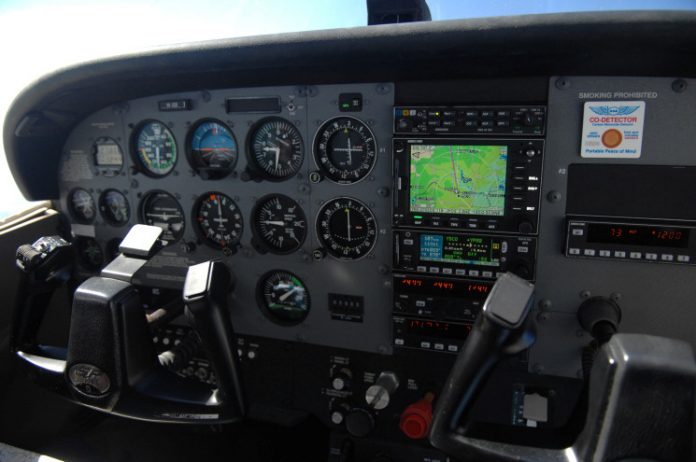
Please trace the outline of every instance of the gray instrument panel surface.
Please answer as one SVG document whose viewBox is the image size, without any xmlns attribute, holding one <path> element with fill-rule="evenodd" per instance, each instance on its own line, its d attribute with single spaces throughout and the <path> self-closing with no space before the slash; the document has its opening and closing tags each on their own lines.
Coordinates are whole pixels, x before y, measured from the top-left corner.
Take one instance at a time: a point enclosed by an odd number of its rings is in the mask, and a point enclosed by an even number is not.
<svg viewBox="0 0 696 462">
<path fill-rule="evenodd" d="M 539 337 L 530 354 L 530 369 L 540 373 L 573 377 L 581 375 L 580 350 L 591 338 L 580 329 L 575 313 L 584 299 L 590 296 L 616 296 L 623 312 L 620 332 L 641 333 L 678 338 L 696 345 L 696 332 L 693 328 L 696 266 L 564 257 L 567 168 L 573 163 L 695 166 L 696 126 L 696 80 L 687 81 L 687 90 L 679 93 L 671 87 L 675 79 L 661 78 L 638 78 L 564 77 L 562 84 L 552 77 L 549 86 L 548 119 L 537 265 L 537 297 L 540 305 L 537 314 Z M 583 103 L 587 101 L 646 101 L 646 107 L 642 156 L 637 159 L 584 159 L 580 155 Z M 560 200 L 552 201 L 548 195 L 553 192 L 561 193 Z M 639 188 L 641 185 L 627 184 L 625 188 Z"/>
<path fill-rule="evenodd" d="M 182 283 L 181 268 L 210 259 L 222 259 L 236 275 L 237 283 L 231 302 L 232 317 L 236 332 L 379 353 L 391 353 L 391 205 L 388 192 L 391 185 L 391 132 L 394 85 L 389 83 L 303 87 L 272 87 L 191 92 L 144 98 L 102 110 L 85 119 L 74 129 L 64 147 L 60 175 L 60 208 L 67 213 L 67 196 L 74 187 L 87 188 L 96 203 L 104 190 L 114 188 L 124 193 L 130 202 L 131 216 L 128 225 L 116 227 L 106 223 L 100 213 L 91 225 L 73 225 L 73 234 L 95 237 L 106 254 L 106 246 L 124 237 L 129 227 L 138 222 L 138 211 L 141 200 L 149 191 L 162 190 L 175 195 L 185 214 L 186 224 L 183 241 L 197 242 L 191 219 L 196 199 L 206 192 L 217 191 L 232 197 L 243 213 L 244 227 L 240 249 L 234 256 L 225 256 L 222 251 L 198 243 L 194 252 L 186 253 L 180 247 L 181 240 L 163 251 L 157 264 L 148 266 L 146 279 L 176 286 Z M 308 173 L 316 169 L 312 151 L 313 140 L 320 125 L 328 119 L 341 116 L 354 117 L 368 124 L 377 141 L 377 160 L 374 168 L 365 179 L 352 185 L 339 185 L 327 180 L 312 185 L 308 180 Z M 312 259 L 312 251 L 320 246 L 314 225 L 317 212 L 324 203 L 340 196 L 353 197 L 368 205 L 376 217 L 378 236 L 376 244 L 367 257 L 356 261 L 341 261 L 328 256 L 318 261 Z M 239 175 L 247 165 L 246 150 L 248 132 L 253 124 L 264 117 L 277 117 L 291 121 L 302 134 L 305 154 L 303 166 L 297 175 L 283 182 L 243 181 Z M 307 218 L 308 235 L 301 249 L 289 255 L 260 254 L 251 247 L 251 211 L 257 199 L 271 193 L 279 193 L 291 197 L 301 205 Z M 185 143 L 189 129 L 202 118 L 214 118 L 226 123 L 232 129 L 238 145 L 237 174 L 216 180 L 205 180 L 194 174 L 187 160 Z M 300 277 L 310 291 L 311 307 L 308 317 L 299 325 L 285 326 L 274 323 L 261 312 L 256 299 L 256 285 L 262 274 L 275 269 L 289 270 Z M 178 160 L 173 172 L 162 178 L 151 178 L 140 173 L 134 175 L 129 149 L 133 127 L 145 119 L 156 119 L 168 125 L 177 142 Z M 96 175 L 91 156 L 93 141 L 104 135 L 117 141 L 124 155 L 124 170 L 112 178 Z M 225 113 L 226 97 L 279 96 L 283 111 L 277 114 Z M 364 297 L 364 314 L 362 322 L 332 320 L 328 307 L 328 293 L 334 293 Z M 339 112 L 337 96 L 341 93 L 362 93 L 364 101 L 361 112 Z M 193 111 L 158 112 L 158 101 L 189 98 L 193 103 Z"/>
</svg>

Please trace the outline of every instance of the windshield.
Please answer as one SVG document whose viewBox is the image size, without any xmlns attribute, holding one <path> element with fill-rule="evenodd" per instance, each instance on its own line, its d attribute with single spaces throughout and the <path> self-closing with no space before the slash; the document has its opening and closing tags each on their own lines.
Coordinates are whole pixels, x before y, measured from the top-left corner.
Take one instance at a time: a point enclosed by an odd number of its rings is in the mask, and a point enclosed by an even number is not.
<svg viewBox="0 0 696 462">
<path fill-rule="evenodd" d="M 0 97 L 0 120 L 4 121 L 6 111 L 13 98 L 32 81 L 43 74 L 67 65 L 90 59 L 150 48 L 155 46 L 193 41 L 266 34 L 361 26 L 367 23 L 366 2 L 358 0 L 322 0 L 300 1 L 278 0 L 244 0 L 152 1 L 140 0 L 98 1 L 76 0 L 59 2 L 52 0 L 6 0 L 0 3 L 0 59 L 4 69 Z M 510 0 L 485 2 L 480 0 L 427 0 L 433 20 L 559 12 L 646 9 L 696 9 L 696 0 Z M 6 164 L 4 150 L 0 145 L 0 220 L 27 207 L 27 202 L 17 189 Z"/>
</svg>

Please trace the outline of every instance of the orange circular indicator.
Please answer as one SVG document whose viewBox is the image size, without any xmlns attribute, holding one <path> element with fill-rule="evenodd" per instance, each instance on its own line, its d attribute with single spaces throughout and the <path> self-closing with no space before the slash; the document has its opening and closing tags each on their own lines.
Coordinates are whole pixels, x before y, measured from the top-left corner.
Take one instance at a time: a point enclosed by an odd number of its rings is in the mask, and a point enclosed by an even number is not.
<svg viewBox="0 0 696 462">
<path fill-rule="evenodd" d="M 603 133 L 601 138 L 602 144 L 606 147 L 611 149 L 616 147 L 620 145 L 623 139 L 622 135 L 620 131 L 615 129 L 609 129 Z"/>
</svg>

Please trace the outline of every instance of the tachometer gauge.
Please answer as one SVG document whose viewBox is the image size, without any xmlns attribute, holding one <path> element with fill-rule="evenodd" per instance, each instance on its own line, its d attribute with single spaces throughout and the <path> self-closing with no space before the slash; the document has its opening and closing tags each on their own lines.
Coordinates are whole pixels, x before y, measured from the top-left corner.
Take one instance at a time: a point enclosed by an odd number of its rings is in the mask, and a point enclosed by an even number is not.
<svg viewBox="0 0 696 462">
<path fill-rule="evenodd" d="M 78 237 L 75 242 L 80 263 L 86 268 L 93 271 L 100 269 L 104 261 L 104 254 L 99 244 L 94 238 L 88 237 Z"/>
<path fill-rule="evenodd" d="M 141 170 L 146 174 L 153 177 L 163 177 L 170 173 L 174 168 L 177 161 L 177 146 L 173 135 L 163 122 L 156 121 L 146 121 L 138 126 L 134 133 L 134 157 Z"/>
<path fill-rule="evenodd" d="M 252 229 L 256 238 L 265 249 L 275 254 L 288 254 L 298 249 L 303 243 L 307 235 L 306 218 L 302 209 L 298 203 L 289 197 L 278 194 L 272 194 L 259 199 L 252 212 Z"/>
<path fill-rule="evenodd" d="M 367 205 L 356 199 L 348 197 L 341 197 L 332 200 L 323 205 L 317 216 L 316 228 L 319 239 L 328 254 L 340 259 L 359 259 L 367 255 L 375 245 L 377 234 L 376 222 L 373 214 Z"/>
<path fill-rule="evenodd" d="M 315 162 L 324 175 L 330 180 L 340 184 L 349 184 L 357 182 L 367 176 L 374 166 L 376 159 L 376 144 L 374 135 L 365 123 L 350 117 L 338 117 L 325 122 L 318 131 L 314 143 L 314 150 Z"/>
<path fill-rule="evenodd" d="M 94 165 L 97 171 L 102 175 L 106 177 L 112 177 L 121 172 L 123 165 L 123 154 L 120 147 L 117 142 L 110 138 L 106 137 L 100 137 L 95 142 L 93 146 Z"/>
<path fill-rule="evenodd" d="M 273 117 L 261 120 L 251 129 L 247 145 L 250 167 L 264 178 L 273 181 L 280 181 L 290 178 L 300 170 L 304 159 L 304 148 L 301 134 L 297 128 L 287 120 Z"/>
<path fill-rule="evenodd" d="M 263 311 L 271 320 L 280 324 L 289 325 L 301 323 L 307 316 L 310 308 L 310 300 L 309 293 L 304 283 L 295 274 L 282 270 L 275 270 L 267 273 L 260 278 L 257 287 L 257 299 Z"/>
<path fill-rule="evenodd" d="M 227 248 L 232 246 L 237 243 L 241 237 L 243 230 L 243 220 L 241 212 L 235 202 L 230 198 L 222 194 L 215 192 L 211 192 L 205 194 L 198 200 L 194 209 L 194 220 L 197 224 L 199 234 L 211 246 L 222 248 Z"/>
<path fill-rule="evenodd" d="M 108 189 L 101 194 L 99 201 L 99 210 L 106 221 L 112 225 L 121 226 L 129 222 L 130 216 L 130 206 L 126 197 L 120 192 L 114 189 Z"/>
<path fill-rule="evenodd" d="M 185 226 L 184 212 L 175 197 L 163 191 L 154 191 L 147 194 L 143 199 L 140 206 L 140 221 L 145 224 L 160 227 L 163 232 L 160 238 L 170 243 L 174 242 L 180 239 L 183 234 Z"/>
<path fill-rule="evenodd" d="M 236 164 L 238 156 L 238 146 L 234 136 L 230 129 L 221 122 L 215 120 L 207 119 L 197 123 L 191 131 L 187 145 L 187 150 L 189 161 L 193 169 L 203 177 L 213 179 L 221 178 L 230 173 Z"/>
<path fill-rule="evenodd" d="M 76 188 L 71 191 L 68 196 L 68 208 L 73 218 L 77 221 L 84 224 L 91 223 L 94 219 L 96 215 L 96 209 L 94 200 L 89 192 L 81 188 Z"/>
</svg>

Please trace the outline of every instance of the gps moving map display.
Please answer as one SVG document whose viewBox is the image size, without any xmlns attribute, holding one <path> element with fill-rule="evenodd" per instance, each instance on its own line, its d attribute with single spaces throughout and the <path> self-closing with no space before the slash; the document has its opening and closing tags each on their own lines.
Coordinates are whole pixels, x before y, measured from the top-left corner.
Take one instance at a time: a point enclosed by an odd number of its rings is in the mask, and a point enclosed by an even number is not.
<svg viewBox="0 0 696 462">
<path fill-rule="evenodd" d="M 497 216 L 504 216 L 508 150 L 508 145 L 443 145 L 426 144 L 410 146 L 410 212 L 415 213 Z"/>
</svg>

